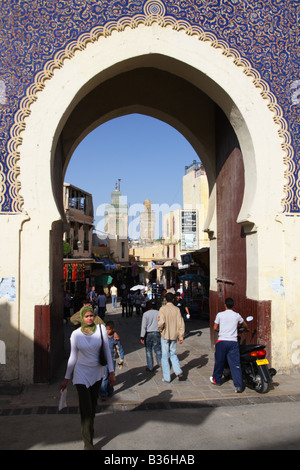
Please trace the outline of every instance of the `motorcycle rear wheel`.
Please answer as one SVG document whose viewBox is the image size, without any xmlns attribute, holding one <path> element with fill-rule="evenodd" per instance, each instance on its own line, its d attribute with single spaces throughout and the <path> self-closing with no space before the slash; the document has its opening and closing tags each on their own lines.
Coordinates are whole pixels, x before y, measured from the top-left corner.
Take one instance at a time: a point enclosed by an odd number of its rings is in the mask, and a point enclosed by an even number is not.
<svg viewBox="0 0 300 470">
<path fill-rule="evenodd" d="M 254 387 L 256 392 L 261 394 L 266 393 L 269 389 L 269 383 L 265 381 L 265 380 L 261 372 L 259 371 L 258 370 L 255 376 L 255 383 Z"/>
</svg>

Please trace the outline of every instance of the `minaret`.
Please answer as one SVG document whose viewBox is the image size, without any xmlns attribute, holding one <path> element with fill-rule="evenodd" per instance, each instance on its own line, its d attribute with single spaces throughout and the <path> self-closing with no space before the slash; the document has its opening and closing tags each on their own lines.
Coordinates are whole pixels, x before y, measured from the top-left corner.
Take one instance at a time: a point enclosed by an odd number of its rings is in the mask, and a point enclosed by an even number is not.
<svg viewBox="0 0 300 470">
<path fill-rule="evenodd" d="M 118 236 L 128 238 L 128 205 L 123 203 L 122 202 L 122 195 L 120 189 L 120 185 L 121 179 L 115 182 L 115 188 L 111 195 L 111 205 L 106 205 L 105 214 L 105 229 L 109 236 Z"/>
<path fill-rule="evenodd" d="M 141 241 L 148 242 L 152 242 L 155 238 L 155 214 L 151 209 L 152 202 L 148 199 L 147 198 L 144 202 L 144 209 L 145 207 L 144 213 L 140 212 L 140 237 Z"/>
</svg>

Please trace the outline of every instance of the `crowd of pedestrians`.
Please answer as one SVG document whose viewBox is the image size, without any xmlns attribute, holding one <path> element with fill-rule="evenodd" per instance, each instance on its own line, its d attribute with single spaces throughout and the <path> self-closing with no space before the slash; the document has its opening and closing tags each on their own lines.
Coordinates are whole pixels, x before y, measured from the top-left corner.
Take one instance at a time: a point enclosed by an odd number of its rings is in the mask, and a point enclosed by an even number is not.
<svg viewBox="0 0 300 470">
<path fill-rule="evenodd" d="M 64 381 L 61 385 L 61 392 L 65 391 L 69 380 L 73 376 L 73 383 L 77 388 L 81 420 L 81 430 L 85 449 L 93 449 L 94 420 L 98 398 L 105 400 L 114 393 L 116 363 L 122 369 L 125 354 L 119 334 L 115 330 L 114 321 L 106 321 L 106 303 L 107 297 L 102 289 L 97 294 L 93 286 L 82 307 L 70 317 L 70 298 L 65 303 L 65 318 L 69 318 L 74 327 L 70 340 L 71 344 L 71 350 Z M 185 332 L 185 323 L 191 316 L 181 294 L 164 290 L 158 303 L 155 299 L 151 299 L 147 302 L 140 289 L 128 292 L 125 286 L 121 293 L 120 304 L 122 308 L 122 317 L 133 317 L 133 306 L 137 317 L 141 317 L 140 341 L 145 346 L 146 362 L 146 370 L 148 374 L 160 367 L 162 372 L 162 382 L 171 383 L 171 365 L 178 381 L 184 380 L 183 373 L 176 351 L 177 345 L 183 343 Z M 239 363 L 239 354 L 236 346 L 237 334 L 237 325 L 243 322 L 242 317 L 233 311 L 233 299 L 226 299 L 225 311 L 218 314 L 215 320 L 215 330 L 219 332 L 219 341 L 216 346 L 215 363 L 213 375 L 210 379 L 212 384 L 219 385 L 224 365 L 225 357 L 228 356 L 236 390 L 241 393 L 241 373 Z M 113 285 L 110 294 L 113 298 L 112 308 L 116 308 L 118 292 Z"/>
<path fill-rule="evenodd" d="M 65 306 L 65 321 L 69 321 L 75 326 L 70 338 L 71 350 L 64 379 L 60 387 L 62 392 L 66 391 L 69 380 L 73 377 L 73 383 L 77 389 L 81 419 L 81 430 L 85 450 L 93 449 L 94 420 L 98 398 L 104 400 L 113 395 L 115 382 L 115 370 L 117 362 L 120 369 L 123 365 L 124 359 L 124 352 L 120 337 L 115 330 L 114 321 L 105 321 L 107 297 L 102 288 L 97 294 L 95 287 L 91 287 L 88 298 L 83 300 L 83 306 L 71 316 L 71 298 L 69 292 L 66 293 Z M 133 316 L 133 306 L 137 317 L 142 317 L 140 338 L 145 347 L 146 355 L 147 371 L 152 372 L 154 368 L 153 353 L 155 354 L 157 365 L 162 368 L 163 381 L 170 382 L 170 375 L 169 356 L 175 373 L 179 380 L 182 379 L 182 372 L 176 352 L 177 339 L 182 344 L 185 329 L 183 317 L 180 308 L 175 305 L 178 301 L 172 292 L 163 291 L 159 307 L 154 299 L 146 304 L 146 300 L 140 288 L 133 292 L 123 288 L 121 296 L 120 305 L 122 309 L 122 317 L 128 317 Z M 112 300 L 112 308 L 116 308 L 118 292 L 116 286 L 111 286 L 110 293 Z M 101 357 L 100 352 L 104 353 L 105 361 Z"/>
</svg>

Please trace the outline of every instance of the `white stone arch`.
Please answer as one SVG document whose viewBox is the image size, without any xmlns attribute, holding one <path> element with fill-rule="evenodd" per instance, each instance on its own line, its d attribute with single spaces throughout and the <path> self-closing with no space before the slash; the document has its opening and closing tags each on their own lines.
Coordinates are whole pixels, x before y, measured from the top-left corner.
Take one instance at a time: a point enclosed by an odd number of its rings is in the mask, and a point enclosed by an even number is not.
<svg viewBox="0 0 300 470">
<path fill-rule="evenodd" d="M 174 58 L 180 62 L 192 66 L 184 77 L 201 89 L 223 109 L 238 136 L 244 159 L 246 183 L 244 201 L 240 216 L 241 221 L 253 218 L 257 207 L 261 216 L 273 209 L 276 213 L 281 211 L 281 202 L 284 197 L 284 170 L 284 153 L 281 147 L 282 142 L 278 134 L 279 128 L 274 121 L 274 114 L 270 111 L 267 100 L 262 100 L 261 89 L 256 87 L 252 78 L 243 73 L 242 67 L 238 67 L 233 59 L 223 54 L 222 48 L 215 48 L 207 41 L 199 41 L 196 36 L 190 37 L 183 31 L 175 31 L 169 27 L 163 28 L 154 23 L 151 27 L 142 25 L 135 29 L 127 29 L 121 32 L 113 31 L 110 37 L 100 39 L 92 44 L 88 44 L 84 50 L 78 50 L 70 60 L 66 60 L 61 68 L 53 70 L 53 76 L 44 83 L 45 88 L 37 93 L 37 101 L 30 106 L 31 115 L 26 120 L 26 131 L 23 135 L 23 143 L 19 150 L 21 156 L 24 152 L 26 141 L 33 137 L 30 128 L 40 129 L 44 144 L 49 150 L 49 144 L 46 139 L 58 134 L 58 125 L 62 127 L 68 112 L 82 97 L 82 89 L 86 93 L 89 89 L 85 86 L 88 81 L 92 87 L 94 77 L 103 71 L 103 80 L 108 77 L 104 72 L 117 63 L 122 64 L 133 57 L 158 54 Z M 22 165 L 25 159 L 21 159 L 21 191 L 25 201 L 24 205 L 25 211 L 28 199 L 26 192 L 26 180 L 22 178 L 26 171 Z M 40 160 L 39 153 L 35 151 L 30 157 L 36 170 L 39 166 Z M 271 190 L 268 198 L 262 198 L 259 189 L 267 184 Z M 182 68 L 173 71 L 179 75 L 183 75 Z M 39 117 L 44 114 L 44 121 Z M 33 116 L 38 116 L 36 123 Z M 194 70 L 202 72 L 197 75 Z M 159 67 L 164 66 L 162 61 Z"/>
<path fill-rule="evenodd" d="M 267 220 L 273 225 L 276 217 L 282 210 L 282 201 L 285 195 L 284 160 L 285 155 L 280 134 L 280 126 L 275 122 L 273 109 L 267 95 L 263 96 L 259 80 L 255 81 L 252 74 L 245 73 L 245 67 L 221 47 L 213 47 L 209 40 L 199 40 L 199 36 L 186 34 L 186 29 L 177 30 L 168 25 L 163 27 L 154 21 L 151 25 L 141 24 L 134 28 L 128 27 L 121 31 L 112 29 L 109 36 L 101 35 L 93 42 L 89 41 L 82 47 L 75 48 L 69 58 L 49 67 L 48 74 L 43 76 L 42 85 L 30 107 L 30 114 L 25 120 L 25 130 L 22 134 L 22 143 L 19 147 L 21 193 L 24 200 L 23 209 L 29 220 L 24 224 L 21 236 L 21 259 L 20 318 L 27 326 L 33 323 L 34 305 L 48 304 L 52 301 L 49 252 L 49 235 L 53 222 L 60 219 L 60 214 L 53 196 L 52 175 L 54 156 L 58 138 L 71 111 L 95 85 L 95 80 L 105 80 L 112 73 L 125 70 L 131 59 L 147 58 L 149 64 L 153 58 L 156 67 L 170 67 L 166 70 L 183 78 L 199 88 L 223 109 L 238 137 L 244 159 L 245 175 L 245 190 L 243 203 L 238 220 L 255 231 L 265 226 Z M 265 296 L 266 279 L 259 279 L 258 270 L 262 265 L 260 259 L 264 246 L 259 244 L 258 239 L 247 248 L 247 255 L 256 257 L 249 271 L 255 279 L 247 285 L 248 295 L 256 299 Z M 212 233 L 216 231 L 213 168 L 210 172 L 211 201 L 207 227 Z M 185 129 L 180 129 L 180 123 L 172 123 L 170 118 L 162 114 L 164 119 L 192 140 Z M 282 267 L 282 257 L 279 251 L 275 269 Z M 26 278 L 26 271 L 34 273 L 33 278 Z M 171 65 L 164 57 L 174 59 Z M 280 236 L 278 230 L 274 236 Z"/>
</svg>

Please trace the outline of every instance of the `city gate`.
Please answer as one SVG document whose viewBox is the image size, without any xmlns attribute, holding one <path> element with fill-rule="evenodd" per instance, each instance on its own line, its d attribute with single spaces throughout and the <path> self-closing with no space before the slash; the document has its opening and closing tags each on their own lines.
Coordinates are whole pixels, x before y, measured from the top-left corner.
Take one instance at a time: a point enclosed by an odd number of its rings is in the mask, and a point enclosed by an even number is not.
<svg viewBox="0 0 300 470">
<path fill-rule="evenodd" d="M 297 66 L 299 47 L 297 42 L 299 9 L 295 2 L 242 0 L 184 1 L 136 0 L 99 2 L 95 0 L 59 2 L 5 1 L 2 8 L 0 94 L 1 118 L 0 203 L 2 255 L 1 260 L 0 340 L 5 342 L 5 360 L 0 361 L 1 381 L 29 382 L 49 380 L 61 358 L 63 342 L 62 332 L 63 302 L 62 244 L 63 222 L 62 185 L 66 168 L 77 145 L 91 130 L 112 118 L 135 112 L 146 114 L 162 120 L 176 128 L 191 144 L 203 162 L 208 176 L 210 196 L 208 217 L 204 228 L 210 235 L 210 320 L 222 308 L 226 295 L 235 297 L 236 307 L 243 315 L 255 314 L 256 338 L 266 341 L 273 366 L 282 371 L 300 367 L 300 351 L 297 277 L 300 257 L 297 235 L 299 228 L 299 125 L 300 83 Z"/>
</svg>

